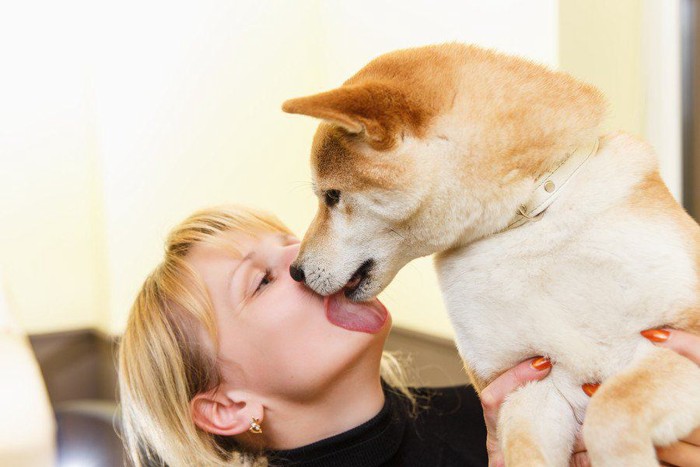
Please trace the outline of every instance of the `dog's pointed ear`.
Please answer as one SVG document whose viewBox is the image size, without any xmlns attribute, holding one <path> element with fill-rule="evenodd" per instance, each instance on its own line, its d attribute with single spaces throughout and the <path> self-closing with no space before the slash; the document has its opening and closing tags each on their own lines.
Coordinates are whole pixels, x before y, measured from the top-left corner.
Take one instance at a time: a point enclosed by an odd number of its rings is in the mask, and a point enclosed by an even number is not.
<svg viewBox="0 0 700 467">
<path fill-rule="evenodd" d="M 283 103 L 282 110 L 288 113 L 306 115 L 324 120 L 341 127 L 350 133 L 359 133 L 366 130 L 362 123 L 363 117 L 358 111 L 360 94 L 358 87 L 342 87 L 333 90 L 313 95 L 288 100 Z"/>
<path fill-rule="evenodd" d="M 414 118 L 406 97 L 402 92 L 394 87 L 378 83 L 366 83 L 368 84 L 345 85 L 337 89 L 305 97 L 292 99 L 283 103 L 282 110 L 288 113 L 307 115 L 325 120 L 342 128 L 352 134 L 365 134 L 368 143 L 377 149 L 387 149 L 393 145 L 397 135 L 403 131 L 404 127 L 409 126 Z"/>
</svg>

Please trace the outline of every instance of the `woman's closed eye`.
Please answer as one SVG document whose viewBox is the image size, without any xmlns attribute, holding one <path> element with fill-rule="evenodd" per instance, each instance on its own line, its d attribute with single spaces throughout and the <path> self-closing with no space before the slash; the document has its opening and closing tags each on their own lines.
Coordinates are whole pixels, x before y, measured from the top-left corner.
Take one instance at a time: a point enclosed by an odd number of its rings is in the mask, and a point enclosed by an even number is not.
<svg viewBox="0 0 700 467">
<path fill-rule="evenodd" d="M 254 294 L 258 293 L 258 292 L 274 280 L 269 270 L 266 270 L 260 279 L 256 288 Z"/>
</svg>

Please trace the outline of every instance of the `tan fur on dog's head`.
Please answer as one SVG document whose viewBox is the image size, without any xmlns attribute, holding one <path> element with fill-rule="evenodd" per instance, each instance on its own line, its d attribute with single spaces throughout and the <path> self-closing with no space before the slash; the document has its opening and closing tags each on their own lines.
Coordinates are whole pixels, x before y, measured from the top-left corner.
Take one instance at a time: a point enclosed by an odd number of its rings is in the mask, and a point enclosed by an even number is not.
<svg viewBox="0 0 700 467">
<path fill-rule="evenodd" d="M 378 294 L 409 260 L 464 244 L 502 229 L 529 195 L 534 179 L 560 161 L 570 149 L 598 135 L 605 108 L 604 98 L 596 89 L 531 62 L 471 46 L 447 44 L 397 51 L 376 58 L 338 89 L 285 102 L 282 110 L 323 119 L 314 138 L 311 160 L 315 189 L 320 200 L 318 212 L 305 237 L 295 267 L 304 272 L 306 283 L 324 296 L 342 289 L 360 268 L 362 282 L 348 296 L 361 301 Z"/>
</svg>

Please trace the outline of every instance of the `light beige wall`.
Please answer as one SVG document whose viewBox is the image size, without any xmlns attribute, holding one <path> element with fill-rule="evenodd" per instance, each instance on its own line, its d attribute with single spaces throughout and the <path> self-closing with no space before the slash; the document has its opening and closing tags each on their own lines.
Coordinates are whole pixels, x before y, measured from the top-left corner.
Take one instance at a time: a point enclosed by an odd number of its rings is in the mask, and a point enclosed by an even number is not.
<svg viewBox="0 0 700 467">
<path fill-rule="evenodd" d="M 341 0 L 323 0 L 321 4 L 322 29 L 324 36 L 321 65 L 325 72 L 325 82 L 328 87 L 339 85 L 368 61 L 378 55 L 396 49 L 452 41 L 471 43 L 526 57 L 551 66 L 557 66 L 557 51 L 558 5 L 556 0 L 537 0 L 525 2 L 518 0 L 502 0 L 492 1 L 470 0 L 439 2 L 424 0 L 406 0 L 399 2 L 388 0 L 364 0 L 352 2 Z"/>
<path fill-rule="evenodd" d="M 642 21 L 640 46 L 642 50 L 642 75 L 645 91 L 645 108 L 644 136 L 654 147 L 659 155 L 660 171 L 662 176 L 677 200 L 682 200 L 682 122 L 681 79 L 681 21 L 679 0 L 642 0 Z"/>
<path fill-rule="evenodd" d="M 98 185 L 94 174 L 97 158 L 86 68 L 85 29 L 71 19 L 75 12 L 70 4 L 45 3 L 40 14 L 35 3 L 15 2 L 3 6 L 0 16 L 0 55 L 2 62 L 0 77 L 0 267 L 14 313 L 21 326 L 34 332 L 96 325 L 102 319 L 108 279 L 100 274 L 103 262 L 102 226 L 99 222 Z"/>
<path fill-rule="evenodd" d="M 640 40 L 641 34 L 642 7 L 640 0 L 585 0 L 560 0 L 559 16 L 559 61 L 560 69 L 569 73 L 600 88 L 608 98 L 610 105 L 607 127 L 611 129 L 623 129 L 642 136 L 644 125 L 644 92 L 641 75 L 642 69 Z"/>
<path fill-rule="evenodd" d="M 607 96 L 610 106 L 606 127 L 610 130 L 624 130 L 646 139 L 655 147 L 659 157 L 661 175 L 676 198 L 681 200 L 681 140 L 680 21 L 678 0 L 559 0 L 559 61 L 561 69 L 600 88 Z"/>
</svg>

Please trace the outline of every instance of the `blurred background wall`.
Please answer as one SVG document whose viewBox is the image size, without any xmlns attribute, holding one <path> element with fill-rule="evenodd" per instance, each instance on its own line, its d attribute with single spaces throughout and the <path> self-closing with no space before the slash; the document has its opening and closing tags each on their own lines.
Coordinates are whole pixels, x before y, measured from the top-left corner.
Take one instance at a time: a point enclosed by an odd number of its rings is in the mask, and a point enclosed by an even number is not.
<svg viewBox="0 0 700 467">
<path fill-rule="evenodd" d="M 420 1 L 256 0 L 177 2 L 14 2 L 0 7 L 0 266 L 13 309 L 22 327 L 33 333 L 91 326 L 116 335 L 123 328 L 129 307 L 142 280 L 159 260 L 166 231 L 196 208 L 230 202 L 250 204 L 275 212 L 301 236 L 317 205 L 309 185 L 308 152 L 316 121 L 283 114 L 279 109 L 285 99 L 335 87 L 375 56 L 392 49 L 455 40 L 492 47 L 562 69 L 603 89 L 612 104 L 608 128 L 626 130 L 649 139 L 659 150 L 663 174 L 675 196 L 680 197 L 680 93 L 677 0 L 519 0 L 439 2 Z M 383 296 L 396 325 L 444 337 L 452 336 L 429 259 L 420 259 L 406 267 Z"/>
</svg>

